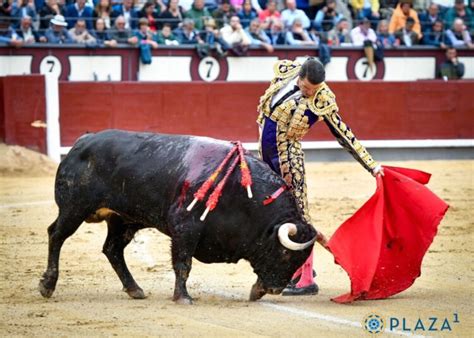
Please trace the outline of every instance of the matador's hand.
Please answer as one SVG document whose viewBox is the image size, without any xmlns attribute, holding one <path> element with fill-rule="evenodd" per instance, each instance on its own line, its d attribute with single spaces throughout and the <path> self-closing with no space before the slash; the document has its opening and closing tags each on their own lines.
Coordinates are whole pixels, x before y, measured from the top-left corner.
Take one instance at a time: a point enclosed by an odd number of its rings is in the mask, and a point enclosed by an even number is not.
<svg viewBox="0 0 474 338">
<path fill-rule="evenodd" d="M 380 164 L 376 166 L 372 171 L 372 175 L 375 177 L 380 176 L 384 176 L 384 172 L 383 168 Z"/>
</svg>

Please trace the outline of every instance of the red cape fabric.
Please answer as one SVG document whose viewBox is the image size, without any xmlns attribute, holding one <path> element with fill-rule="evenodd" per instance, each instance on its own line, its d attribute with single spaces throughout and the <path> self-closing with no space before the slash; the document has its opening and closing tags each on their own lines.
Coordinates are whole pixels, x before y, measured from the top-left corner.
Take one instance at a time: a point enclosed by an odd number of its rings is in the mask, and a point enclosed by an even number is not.
<svg viewBox="0 0 474 338">
<path fill-rule="evenodd" d="M 377 188 L 375 194 L 350 218 L 342 224 L 331 238 L 328 245 L 335 258 L 336 263 L 342 266 L 349 276 L 351 281 L 351 292 L 337 297 L 331 300 L 340 303 L 344 303 L 361 300 L 383 299 L 403 291 L 412 285 L 416 278 L 420 276 L 422 259 L 437 232 L 437 227 L 448 208 L 447 204 L 424 186 L 430 179 L 430 174 L 412 169 L 384 166 L 384 177 L 377 177 Z"/>
</svg>

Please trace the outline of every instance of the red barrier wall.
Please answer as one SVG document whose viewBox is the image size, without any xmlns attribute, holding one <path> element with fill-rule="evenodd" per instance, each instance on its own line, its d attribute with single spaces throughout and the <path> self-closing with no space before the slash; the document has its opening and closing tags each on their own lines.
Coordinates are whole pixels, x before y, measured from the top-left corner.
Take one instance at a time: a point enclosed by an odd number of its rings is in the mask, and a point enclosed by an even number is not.
<svg viewBox="0 0 474 338">
<path fill-rule="evenodd" d="M 0 127 L 3 125 L 1 136 L 5 143 L 21 145 L 37 151 L 46 152 L 46 145 L 45 130 L 42 128 L 35 128 L 30 125 L 35 120 L 45 121 L 45 90 L 44 77 L 41 75 L 32 75 L 30 76 L 8 76 L 1 79 L 2 83 L 0 87 L 2 93 L 1 96 L 3 109 L 0 110 L 0 117 L 2 121 Z"/>
<path fill-rule="evenodd" d="M 256 108 L 259 97 L 266 89 L 267 83 L 110 83 L 80 83 L 62 82 L 60 86 L 60 100 L 62 145 L 71 145 L 78 136 L 87 131 L 96 131 L 109 128 L 203 135 L 230 140 L 256 141 L 258 137 L 256 123 Z M 474 138 L 471 120 L 474 114 L 474 104 L 472 98 L 474 91 L 474 81 L 447 82 L 435 81 L 409 82 L 354 82 L 329 83 L 336 94 L 342 117 L 360 139 L 429 139 Z M 319 123 L 304 140 L 334 140 L 324 124 Z"/>
<path fill-rule="evenodd" d="M 231 140 L 257 141 L 256 110 L 259 97 L 267 87 L 268 83 L 204 83 L 192 82 L 188 83 L 84 82 L 60 82 L 60 108 L 61 146 L 70 146 L 82 134 L 88 131 L 93 132 L 109 128 L 118 128 L 132 130 L 201 135 Z M 350 125 L 359 139 L 383 140 L 398 139 L 474 139 L 473 117 L 474 113 L 474 81 L 364 82 L 363 81 L 329 83 L 335 93 L 344 121 Z M 0 135 L 6 143 L 22 145 L 45 152 L 45 130 L 30 126 L 34 120 L 45 120 L 44 80 L 42 76 L 9 76 L 0 80 L 0 97 L 3 103 L 0 108 Z M 304 140 L 334 140 L 324 123 L 318 123 Z"/>
</svg>

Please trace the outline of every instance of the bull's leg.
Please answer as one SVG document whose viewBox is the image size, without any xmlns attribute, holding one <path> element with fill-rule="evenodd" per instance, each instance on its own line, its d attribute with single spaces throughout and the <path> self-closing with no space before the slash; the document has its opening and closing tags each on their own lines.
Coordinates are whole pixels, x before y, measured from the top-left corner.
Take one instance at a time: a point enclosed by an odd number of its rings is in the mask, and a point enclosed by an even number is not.
<svg viewBox="0 0 474 338">
<path fill-rule="evenodd" d="M 199 235 L 191 231 L 182 233 L 174 234 L 172 238 L 172 263 L 176 278 L 173 299 L 176 303 L 183 304 L 192 304 L 192 299 L 187 290 L 186 283 L 191 269 L 192 261 L 192 257 L 199 239 Z M 188 224 L 188 228 L 192 228 Z"/>
<path fill-rule="evenodd" d="M 132 224 L 124 224 L 124 219 L 117 215 L 113 215 L 107 220 L 108 228 L 108 234 L 103 247 L 103 252 L 106 256 L 123 284 L 123 289 L 131 298 L 140 299 L 144 299 L 146 297 L 143 291 L 138 285 L 129 271 L 124 258 L 124 249 L 130 242 L 133 238 L 134 234 L 143 226 Z"/>
<path fill-rule="evenodd" d="M 48 254 L 48 263 L 47 268 L 40 281 L 39 286 L 39 290 L 42 296 L 47 298 L 51 297 L 55 289 L 58 278 L 59 270 L 59 260 L 61 248 L 66 239 L 72 235 L 79 227 L 85 218 L 79 215 L 67 215 L 60 212 L 58 217 L 48 228 L 49 241 Z"/>
</svg>

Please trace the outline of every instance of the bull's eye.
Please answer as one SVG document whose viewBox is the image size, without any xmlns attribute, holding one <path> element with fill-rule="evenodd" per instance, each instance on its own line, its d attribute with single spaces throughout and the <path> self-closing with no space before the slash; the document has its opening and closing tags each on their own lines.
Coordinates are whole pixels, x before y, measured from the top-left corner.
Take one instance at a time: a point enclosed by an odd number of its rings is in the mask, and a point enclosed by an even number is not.
<svg viewBox="0 0 474 338">
<path fill-rule="evenodd" d="M 287 255 L 288 253 L 289 252 L 285 249 L 282 251 L 283 255 Z"/>
</svg>

